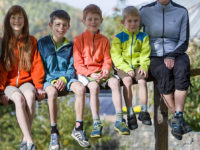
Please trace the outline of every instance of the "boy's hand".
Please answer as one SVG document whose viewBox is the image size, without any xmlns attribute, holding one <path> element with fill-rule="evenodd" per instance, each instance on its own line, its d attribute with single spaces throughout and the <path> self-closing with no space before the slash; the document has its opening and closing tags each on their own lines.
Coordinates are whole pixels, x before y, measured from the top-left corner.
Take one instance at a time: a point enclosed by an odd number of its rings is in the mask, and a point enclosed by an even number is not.
<svg viewBox="0 0 200 150">
<path fill-rule="evenodd" d="M 100 82 L 100 81 L 102 78 L 102 74 L 98 73 L 93 73 L 89 76 L 95 80 L 95 81 Z"/>
<path fill-rule="evenodd" d="M 58 79 L 54 84 L 55 88 L 59 91 L 64 91 L 66 87 L 66 85 L 64 81 L 60 79 Z"/>
<path fill-rule="evenodd" d="M 3 94 L 1 95 L 0 96 L 0 103 L 4 105 L 8 105 L 9 100 L 7 96 Z"/>
<path fill-rule="evenodd" d="M 171 70 L 172 68 L 173 70 L 174 64 L 174 59 L 166 58 L 165 57 L 164 62 L 167 68 Z"/>
<path fill-rule="evenodd" d="M 46 95 L 46 92 L 45 91 L 41 89 L 37 89 L 36 94 L 37 99 L 40 100 L 45 99 Z"/>
<path fill-rule="evenodd" d="M 133 79 L 135 76 L 135 72 L 132 70 L 128 72 L 128 75 L 132 77 Z"/>
<path fill-rule="evenodd" d="M 109 71 L 106 69 L 105 69 L 101 71 L 102 77 L 100 78 L 108 78 L 109 76 Z"/>
<path fill-rule="evenodd" d="M 141 69 L 139 69 L 138 72 L 138 74 L 143 75 L 144 75 L 145 78 L 148 78 L 148 72 L 145 71 Z"/>
</svg>

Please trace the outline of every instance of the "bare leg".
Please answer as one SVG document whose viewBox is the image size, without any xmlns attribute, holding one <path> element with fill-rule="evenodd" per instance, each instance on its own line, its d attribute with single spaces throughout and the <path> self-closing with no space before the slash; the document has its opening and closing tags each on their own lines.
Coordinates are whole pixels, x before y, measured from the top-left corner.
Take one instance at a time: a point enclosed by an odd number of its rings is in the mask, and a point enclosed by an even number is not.
<svg viewBox="0 0 200 150">
<path fill-rule="evenodd" d="M 185 91 L 175 90 L 174 97 L 175 95 L 175 110 L 178 111 L 183 112 L 184 110 L 185 101 L 187 97 L 187 91 Z"/>
<path fill-rule="evenodd" d="M 79 82 L 73 82 L 70 87 L 71 90 L 75 93 L 76 99 L 75 104 L 76 116 L 76 120 L 83 120 L 83 116 L 85 103 L 85 94 L 86 90 L 84 86 Z"/>
<path fill-rule="evenodd" d="M 170 108 L 171 113 L 174 114 L 175 112 L 175 106 L 174 97 L 173 93 L 168 94 L 164 95 L 163 94 L 164 100 L 164 101 L 166 105 L 168 108 L 169 110 Z"/>
<path fill-rule="evenodd" d="M 26 102 L 24 97 L 21 93 L 17 92 L 14 92 L 12 95 L 12 101 L 14 102 L 16 111 L 16 116 L 20 127 L 24 137 L 24 141 L 27 141 L 27 143 L 33 143 L 32 137 L 31 136 L 31 132 L 30 130 L 31 126 L 29 122 L 28 116 L 26 110 Z"/>
<path fill-rule="evenodd" d="M 47 94 L 48 98 L 49 116 L 50 114 L 50 123 L 53 124 L 57 122 L 57 99 L 58 93 L 55 87 L 51 86 L 48 86 L 45 90 Z"/>
<path fill-rule="evenodd" d="M 120 86 L 119 81 L 115 78 L 110 78 L 108 82 L 108 86 L 111 88 L 112 92 L 112 99 L 116 112 L 118 112 L 122 110 L 122 98 L 120 90 Z"/>
<path fill-rule="evenodd" d="M 132 88 L 131 90 L 132 82 L 132 78 L 130 77 L 126 77 L 124 78 L 123 79 L 123 83 L 124 85 L 123 90 L 125 102 L 127 107 L 132 107 Z"/>
<path fill-rule="evenodd" d="M 139 88 L 139 95 L 140 101 L 142 105 L 147 105 L 148 101 L 148 96 L 147 85 L 145 80 L 138 80 Z"/>
<path fill-rule="evenodd" d="M 99 114 L 99 100 L 98 96 L 99 94 L 100 88 L 97 82 L 89 82 L 89 84 L 87 85 L 89 89 L 90 93 L 90 105 L 92 113 L 93 118 L 98 116 Z"/>
</svg>

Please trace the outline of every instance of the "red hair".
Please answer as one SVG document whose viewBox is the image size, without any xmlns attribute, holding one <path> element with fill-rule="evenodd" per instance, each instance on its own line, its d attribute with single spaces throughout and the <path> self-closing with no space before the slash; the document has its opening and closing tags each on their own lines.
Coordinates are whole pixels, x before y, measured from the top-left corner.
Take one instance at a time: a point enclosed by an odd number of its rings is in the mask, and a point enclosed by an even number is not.
<svg viewBox="0 0 200 150">
<path fill-rule="evenodd" d="M 31 61 L 32 45 L 29 32 L 29 26 L 28 19 L 27 15 L 25 11 L 22 6 L 17 5 L 13 5 L 8 11 L 5 17 L 4 22 L 4 29 L 2 41 L 2 53 L 1 60 L 5 70 L 8 71 L 10 71 L 11 70 L 13 65 L 17 63 L 17 58 L 15 55 L 14 50 L 16 42 L 16 38 L 12 28 L 10 24 L 10 19 L 12 15 L 21 14 L 23 15 L 24 19 L 24 26 L 22 29 L 22 31 L 18 39 L 17 40 L 21 42 L 19 54 L 19 62 L 20 68 L 22 68 L 27 71 L 30 71 L 31 65 Z"/>
</svg>

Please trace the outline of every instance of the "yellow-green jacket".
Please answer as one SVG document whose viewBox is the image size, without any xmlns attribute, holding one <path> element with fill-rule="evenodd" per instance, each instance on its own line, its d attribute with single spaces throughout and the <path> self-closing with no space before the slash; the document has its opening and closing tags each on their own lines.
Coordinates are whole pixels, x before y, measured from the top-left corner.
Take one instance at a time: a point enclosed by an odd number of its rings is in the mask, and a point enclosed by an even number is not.
<svg viewBox="0 0 200 150">
<path fill-rule="evenodd" d="M 149 55 L 150 57 L 151 49 L 149 43 L 149 38 L 147 34 L 143 32 L 139 32 L 139 30 L 138 30 L 134 32 L 129 32 L 125 27 L 122 32 L 118 33 L 113 40 L 112 44 L 111 51 L 110 50 L 112 60 L 115 66 L 116 67 L 121 70 L 122 70 L 127 73 L 135 68 L 139 67 L 139 65 L 141 69 L 147 72 L 150 64 L 150 60 Z"/>
</svg>

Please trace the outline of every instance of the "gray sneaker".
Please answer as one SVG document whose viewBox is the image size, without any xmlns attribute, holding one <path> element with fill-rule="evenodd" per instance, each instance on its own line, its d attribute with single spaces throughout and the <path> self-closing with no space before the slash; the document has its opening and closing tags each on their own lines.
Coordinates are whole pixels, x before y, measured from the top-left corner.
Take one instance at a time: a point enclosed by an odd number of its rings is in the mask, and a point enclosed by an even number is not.
<svg viewBox="0 0 200 150">
<path fill-rule="evenodd" d="M 89 144 L 88 138 L 87 138 L 84 130 L 75 130 L 75 127 L 74 130 L 73 130 L 71 135 L 80 145 L 81 146 L 85 148 L 89 148 L 90 146 L 90 142 Z"/>
<path fill-rule="evenodd" d="M 50 143 L 49 150 L 60 150 L 59 137 L 59 135 L 55 133 L 53 133 L 52 135 L 51 133 L 51 138 Z"/>
<path fill-rule="evenodd" d="M 36 144 L 32 144 L 27 146 L 27 150 L 37 150 L 36 146 L 34 145 Z"/>
<path fill-rule="evenodd" d="M 19 144 L 19 150 L 27 150 L 27 142 L 23 141 Z"/>
</svg>

